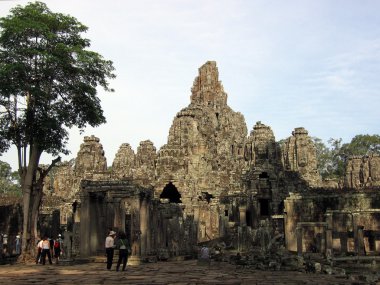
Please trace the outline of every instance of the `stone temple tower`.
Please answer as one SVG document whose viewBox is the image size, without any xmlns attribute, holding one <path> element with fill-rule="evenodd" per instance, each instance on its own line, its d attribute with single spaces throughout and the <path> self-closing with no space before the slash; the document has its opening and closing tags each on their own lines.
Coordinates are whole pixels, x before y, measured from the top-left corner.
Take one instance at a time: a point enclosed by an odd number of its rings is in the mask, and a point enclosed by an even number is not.
<svg viewBox="0 0 380 285">
<path fill-rule="evenodd" d="M 218 70 L 215 62 L 209 61 L 199 68 L 199 72 L 191 89 L 191 103 L 179 112 L 174 119 L 169 132 L 168 142 L 159 150 L 156 167 L 155 197 L 169 198 L 171 190 L 174 197 L 180 197 L 180 202 L 184 204 L 184 211 L 191 215 L 197 216 L 198 207 L 212 207 L 213 202 L 217 203 L 221 194 L 239 191 L 241 181 L 240 177 L 244 160 L 244 141 L 247 135 L 247 129 L 243 115 L 232 110 L 227 104 L 227 96 L 218 77 Z M 203 206 L 202 201 L 207 201 Z"/>
</svg>

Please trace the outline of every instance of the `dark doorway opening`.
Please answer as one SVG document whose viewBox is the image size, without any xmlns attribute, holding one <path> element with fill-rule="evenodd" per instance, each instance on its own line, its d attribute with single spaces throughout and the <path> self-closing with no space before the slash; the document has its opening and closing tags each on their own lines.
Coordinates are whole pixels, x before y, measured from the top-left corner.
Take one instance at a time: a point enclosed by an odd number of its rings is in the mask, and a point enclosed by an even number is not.
<svg viewBox="0 0 380 285">
<path fill-rule="evenodd" d="M 165 187 L 162 192 L 160 196 L 160 198 L 164 198 L 169 199 L 169 202 L 172 203 L 182 203 L 181 199 L 181 195 L 178 191 L 174 184 L 171 182 L 169 182 Z"/>
<path fill-rule="evenodd" d="M 281 201 L 279 205 L 278 206 L 278 214 L 284 214 L 284 201 Z"/>
<path fill-rule="evenodd" d="M 132 222 L 132 218 L 131 214 L 126 214 L 125 217 L 125 231 L 128 241 L 131 241 L 131 232 Z"/>
<path fill-rule="evenodd" d="M 263 172 L 259 174 L 259 178 L 269 178 L 269 176 L 267 172 Z"/>
<path fill-rule="evenodd" d="M 246 225 L 252 227 L 252 215 L 250 210 L 247 210 L 246 213 Z"/>
<path fill-rule="evenodd" d="M 269 216 L 270 211 L 269 206 L 269 200 L 267 199 L 261 199 L 259 200 L 260 208 L 260 215 L 263 216 Z"/>
</svg>

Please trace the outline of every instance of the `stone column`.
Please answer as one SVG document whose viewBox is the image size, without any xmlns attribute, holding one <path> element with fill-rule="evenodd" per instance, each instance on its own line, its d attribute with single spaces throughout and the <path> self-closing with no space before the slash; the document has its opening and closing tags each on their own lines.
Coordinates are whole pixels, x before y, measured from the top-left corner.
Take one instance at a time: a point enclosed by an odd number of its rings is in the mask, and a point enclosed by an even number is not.
<svg viewBox="0 0 380 285">
<path fill-rule="evenodd" d="M 120 231 L 124 229 L 124 224 L 122 223 L 124 219 L 123 218 L 124 211 L 122 211 L 121 204 L 121 200 L 120 198 L 116 198 L 114 204 L 114 216 L 115 214 L 114 223 L 115 227 Z"/>
<path fill-rule="evenodd" d="M 325 214 L 326 224 L 327 222 L 326 229 L 326 255 L 331 255 L 333 251 L 333 232 L 332 234 L 333 228 L 332 212 L 328 212 Z"/>
<path fill-rule="evenodd" d="M 80 227 L 79 231 L 80 243 L 80 253 L 81 257 L 86 257 L 90 255 L 90 206 L 89 197 L 88 193 L 85 193 L 85 194 L 81 196 L 81 201 L 80 214 L 79 212 L 78 205 L 76 211 L 74 215 L 74 233 L 76 236 L 77 224 L 77 217 L 80 216 Z"/>
<path fill-rule="evenodd" d="M 247 207 L 245 206 L 240 206 L 239 209 L 239 214 L 240 226 L 246 226 L 246 213 Z"/>
<path fill-rule="evenodd" d="M 296 231 L 297 243 L 297 252 L 299 256 L 301 256 L 303 251 L 303 231 L 302 227 L 297 225 Z"/>
<path fill-rule="evenodd" d="M 132 255 L 128 260 L 128 264 L 131 265 L 139 265 L 141 262 L 141 239 L 140 218 L 140 203 L 139 198 L 136 198 L 131 201 L 131 220 L 132 218 L 131 226 L 131 243 Z"/>
<path fill-rule="evenodd" d="M 322 226 L 321 241 L 321 245 L 320 252 L 321 254 L 325 253 L 326 249 L 326 226 Z"/>
<path fill-rule="evenodd" d="M 146 198 L 144 197 L 142 201 L 141 200 L 140 215 L 140 219 L 141 241 L 141 245 L 140 243 L 141 250 L 140 254 L 143 256 L 147 254 L 147 250 L 148 226 L 148 210 Z"/>
<path fill-rule="evenodd" d="M 359 214 L 357 213 L 352 213 L 352 220 L 353 230 L 354 246 L 354 250 L 357 255 L 359 255 L 360 250 L 359 249 L 358 229 L 358 220 Z"/>
<path fill-rule="evenodd" d="M 364 236 L 364 227 L 362 226 L 358 226 L 357 229 L 357 235 L 358 251 L 358 255 L 365 255 L 365 251 Z"/>
<path fill-rule="evenodd" d="M 72 255 L 75 256 L 79 256 L 80 254 L 80 249 L 81 231 L 80 226 L 81 228 L 80 219 L 81 207 L 81 203 L 79 203 L 75 201 L 76 209 L 75 213 L 73 213 L 73 224 L 72 229 L 73 233 L 72 244 Z"/>
</svg>

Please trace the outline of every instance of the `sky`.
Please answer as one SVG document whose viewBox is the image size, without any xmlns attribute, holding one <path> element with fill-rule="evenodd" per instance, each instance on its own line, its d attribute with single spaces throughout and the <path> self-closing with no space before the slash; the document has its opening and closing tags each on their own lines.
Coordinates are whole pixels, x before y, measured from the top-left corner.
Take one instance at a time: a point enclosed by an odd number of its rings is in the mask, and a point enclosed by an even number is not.
<svg viewBox="0 0 380 285">
<path fill-rule="evenodd" d="M 84 136 L 94 135 L 99 137 L 104 149 L 108 165 L 112 165 L 116 153 L 122 143 L 129 143 L 135 151 L 141 141 L 150 139 L 158 149 L 166 143 L 170 127 L 176 114 L 190 103 L 191 87 L 201 65 L 210 60 L 216 61 L 219 71 L 219 77 L 228 96 L 228 106 L 244 115 L 249 133 L 257 121 L 271 126 L 277 141 L 289 137 L 296 126 L 307 128 L 310 136 L 322 139 L 326 143 L 331 138 L 342 138 L 343 142 L 349 142 L 357 134 L 380 134 L 380 1 L 372 0 L 286 0 L 130 0 L 48 0 L 44 1 L 51 10 L 73 16 L 90 28 L 83 36 L 91 40 L 91 49 L 99 53 L 106 59 L 113 61 L 117 78 L 110 82 L 110 86 L 116 90 L 113 94 L 98 90 L 107 123 L 96 128 L 88 127 L 82 135 L 77 129 L 71 129 L 68 145 L 71 155 L 61 157 L 66 160 L 76 157 Z M 0 17 L 8 16 L 10 8 L 30 2 L 22 0 L 0 0 Z M 15 149 L 0 156 L 0 160 L 8 162 L 13 169 L 17 170 Z M 49 164 L 53 158 L 44 153 L 40 163 Z"/>
</svg>

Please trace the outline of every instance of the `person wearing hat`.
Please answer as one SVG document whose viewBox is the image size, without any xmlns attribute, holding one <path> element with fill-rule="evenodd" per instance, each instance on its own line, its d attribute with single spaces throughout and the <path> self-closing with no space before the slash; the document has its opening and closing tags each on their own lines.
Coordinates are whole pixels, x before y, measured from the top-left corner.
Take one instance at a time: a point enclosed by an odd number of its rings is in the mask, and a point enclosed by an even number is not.
<svg viewBox="0 0 380 285">
<path fill-rule="evenodd" d="M 3 247 L 3 255 L 8 255 L 8 236 L 7 234 L 3 234 L 2 236 L 3 240 L 2 239 Z"/>
<path fill-rule="evenodd" d="M 106 238 L 105 243 L 106 252 L 107 260 L 107 269 L 110 270 L 111 270 L 113 259 L 115 245 L 114 243 L 114 239 L 116 235 L 116 232 L 112 231 L 114 230 L 111 230 Z"/>
<path fill-rule="evenodd" d="M 15 251 L 16 255 L 20 255 L 21 253 L 21 236 L 19 234 L 16 236 L 15 243 Z"/>
</svg>

